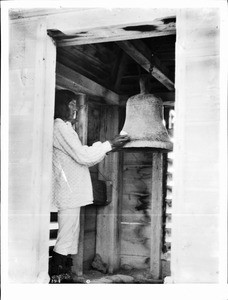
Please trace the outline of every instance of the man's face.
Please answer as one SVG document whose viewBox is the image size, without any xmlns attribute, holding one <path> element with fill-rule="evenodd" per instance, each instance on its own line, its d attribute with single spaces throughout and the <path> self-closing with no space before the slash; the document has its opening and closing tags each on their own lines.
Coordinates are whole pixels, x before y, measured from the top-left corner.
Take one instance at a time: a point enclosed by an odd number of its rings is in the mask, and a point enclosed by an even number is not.
<svg viewBox="0 0 228 300">
<path fill-rule="evenodd" d="M 77 104 L 76 100 L 73 99 L 70 103 L 69 101 L 69 106 L 68 104 L 70 111 L 69 121 L 73 124 L 76 122 L 77 117 L 77 113 L 78 109 L 77 108 Z"/>
</svg>

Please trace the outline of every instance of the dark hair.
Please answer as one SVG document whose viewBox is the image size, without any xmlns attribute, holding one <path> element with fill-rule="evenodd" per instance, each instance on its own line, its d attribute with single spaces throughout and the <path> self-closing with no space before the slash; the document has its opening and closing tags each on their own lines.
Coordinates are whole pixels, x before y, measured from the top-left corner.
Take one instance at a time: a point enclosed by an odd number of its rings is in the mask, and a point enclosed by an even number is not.
<svg viewBox="0 0 228 300">
<path fill-rule="evenodd" d="M 59 118 L 63 120 L 68 120 L 68 119 L 70 115 L 69 102 L 71 102 L 76 96 L 72 91 L 63 89 L 65 90 L 56 90 L 55 97 L 55 106 L 54 119 Z"/>
</svg>

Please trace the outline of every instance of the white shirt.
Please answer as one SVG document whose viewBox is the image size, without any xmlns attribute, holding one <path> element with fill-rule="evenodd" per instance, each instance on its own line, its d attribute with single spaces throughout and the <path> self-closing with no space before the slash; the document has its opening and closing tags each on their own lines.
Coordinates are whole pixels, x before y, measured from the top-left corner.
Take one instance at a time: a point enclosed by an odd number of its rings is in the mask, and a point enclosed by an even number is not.
<svg viewBox="0 0 228 300">
<path fill-rule="evenodd" d="M 59 209 L 73 208 L 87 205 L 93 203 L 93 193 L 91 179 L 88 167 L 92 166 L 100 162 L 111 149 L 111 144 L 107 141 L 103 143 L 99 142 L 94 143 L 92 146 L 88 146 L 82 145 L 77 134 L 73 128 L 70 122 L 65 122 L 57 117 L 54 122 L 53 151 L 53 204 Z"/>
</svg>

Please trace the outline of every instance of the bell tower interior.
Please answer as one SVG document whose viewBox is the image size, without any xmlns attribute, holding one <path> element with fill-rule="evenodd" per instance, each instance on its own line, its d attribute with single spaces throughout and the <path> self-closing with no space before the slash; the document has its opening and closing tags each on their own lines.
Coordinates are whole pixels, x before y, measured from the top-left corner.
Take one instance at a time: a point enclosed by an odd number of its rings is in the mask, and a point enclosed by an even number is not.
<svg viewBox="0 0 228 300">
<path fill-rule="evenodd" d="M 89 205 L 82 210 L 80 247 L 78 255 L 74 260 L 75 269 L 79 275 L 85 275 L 89 278 L 98 278 L 108 273 L 121 273 L 127 275 L 131 275 L 140 282 L 162 282 L 165 277 L 170 275 L 171 224 L 172 190 L 172 152 L 166 153 L 159 151 L 149 151 L 142 147 L 136 151 L 122 151 L 109 157 L 97 166 L 90 168 L 94 192 L 94 205 Z M 159 34 L 154 34 L 154 28 L 148 25 L 125 28 L 126 39 L 101 42 L 93 42 L 93 38 L 85 40 L 85 33 L 67 37 L 59 31 L 49 31 L 49 35 L 57 42 L 56 89 L 66 88 L 86 97 L 88 108 L 88 121 L 86 125 L 88 146 L 99 140 L 103 141 L 119 133 L 123 127 L 126 117 L 126 103 L 129 98 L 140 93 L 140 79 L 144 78 L 146 85 L 146 92 L 154 95 L 163 101 L 163 122 L 172 140 L 174 106 L 175 100 L 175 43 L 176 39 L 175 26 L 175 18 L 164 20 L 164 25 L 170 29 Z M 51 257 L 58 230 L 56 209 L 52 208 L 51 214 L 49 250 L 49 257 Z"/>
<path fill-rule="evenodd" d="M 163 110 L 162 121 L 174 146 L 173 152 L 147 151 L 142 147 L 139 151 L 124 150 L 109 153 L 102 162 L 90 169 L 93 189 L 94 203 L 81 208 L 79 250 L 73 259 L 73 271 L 77 276 L 75 283 L 185 283 L 211 283 L 222 284 L 227 280 L 226 221 L 226 147 L 226 107 L 227 101 L 226 62 L 226 9 L 224 1 L 215 1 L 209 5 L 174 6 L 162 3 L 157 6 L 132 5 L 127 8 L 125 3 L 119 7 L 67 7 L 58 4 L 48 8 L 41 5 L 35 7 L 30 3 L 28 8 L 5 1 L 2 6 L 3 34 L 3 58 L 2 63 L 5 79 L 9 78 L 9 84 L 4 85 L 2 124 L 5 146 L 3 187 L 6 197 L 2 200 L 3 224 L 6 229 L 2 254 L 2 285 L 9 287 L 8 283 L 49 283 L 48 262 L 55 244 L 58 229 L 57 212 L 50 208 L 52 187 L 53 124 L 55 95 L 56 89 L 69 89 L 77 95 L 79 104 L 77 132 L 83 144 L 91 145 L 95 141 L 110 140 L 122 131 L 127 117 L 127 103 L 130 98 L 145 93 L 161 99 Z M 15 298 L 16 284 L 13 289 L 8 289 L 7 299 Z M 27 300 L 34 296 L 34 287 L 30 296 L 28 288 L 23 295 Z M 134 295 L 138 298 L 142 296 L 140 288 L 134 288 Z M 147 84 L 140 90 L 140 78 L 146 78 Z M 130 117 L 131 121 L 138 129 L 136 117 Z M 42 290 L 40 284 L 36 291 Z M 65 296 L 56 290 L 59 296 Z"/>
</svg>

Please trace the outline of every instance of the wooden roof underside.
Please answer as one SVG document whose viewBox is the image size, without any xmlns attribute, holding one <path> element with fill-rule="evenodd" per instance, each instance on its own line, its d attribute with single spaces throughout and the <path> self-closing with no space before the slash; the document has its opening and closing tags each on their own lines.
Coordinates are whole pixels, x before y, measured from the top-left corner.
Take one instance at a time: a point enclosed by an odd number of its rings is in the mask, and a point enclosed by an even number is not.
<svg viewBox="0 0 228 300">
<path fill-rule="evenodd" d="M 175 42 L 176 38 L 175 25 L 175 18 L 171 18 L 163 20 L 163 24 L 156 27 L 152 25 L 131 26 L 124 28 L 109 28 L 82 32 L 69 35 L 63 33 L 57 30 L 52 30 L 47 33 L 55 39 L 57 46 L 57 87 L 61 88 L 66 87 L 73 89 L 77 92 L 83 92 L 88 94 L 96 100 L 104 101 L 105 96 L 109 104 L 119 104 L 124 103 L 128 97 L 139 93 L 139 76 L 143 74 L 148 76 L 150 84 L 150 92 L 159 95 L 166 104 L 172 106 L 174 101 L 175 59 Z"/>
</svg>

